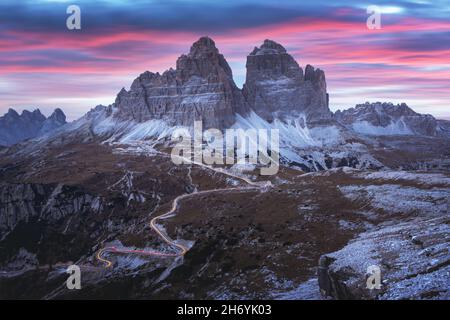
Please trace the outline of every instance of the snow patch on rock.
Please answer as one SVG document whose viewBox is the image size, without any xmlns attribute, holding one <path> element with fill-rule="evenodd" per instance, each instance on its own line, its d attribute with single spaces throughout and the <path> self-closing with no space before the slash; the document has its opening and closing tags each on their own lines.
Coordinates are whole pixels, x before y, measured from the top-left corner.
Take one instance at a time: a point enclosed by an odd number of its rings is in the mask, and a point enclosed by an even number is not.
<svg viewBox="0 0 450 320">
<path fill-rule="evenodd" d="M 435 188 L 428 190 L 391 184 L 383 185 L 360 185 L 340 186 L 339 188 L 345 197 L 353 201 L 359 201 L 368 202 L 373 208 L 380 209 L 390 213 L 408 213 L 417 212 L 429 214 L 441 214 L 448 213 L 448 200 L 450 197 L 450 190 Z"/>
<path fill-rule="evenodd" d="M 357 132 L 362 134 L 369 135 L 379 136 L 392 135 L 412 135 L 413 133 L 405 123 L 402 119 L 391 123 L 385 127 L 381 126 L 375 126 L 366 121 L 362 121 L 356 122 L 352 124 L 352 129 Z"/>
<path fill-rule="evenodd" d="M 401 180 L 418 182 L 419 184 L 428 185 L 443 185 L 450 186 L 450 177 L 443 174 L 417 173 L 413 172 L 399 171 L 381 171 L 377 172 L 373 172 L 368 174 L 365 173 L 361 174 L 365 179 L 372 180 L 380 179 L 383 180 Z"/>
</svg>

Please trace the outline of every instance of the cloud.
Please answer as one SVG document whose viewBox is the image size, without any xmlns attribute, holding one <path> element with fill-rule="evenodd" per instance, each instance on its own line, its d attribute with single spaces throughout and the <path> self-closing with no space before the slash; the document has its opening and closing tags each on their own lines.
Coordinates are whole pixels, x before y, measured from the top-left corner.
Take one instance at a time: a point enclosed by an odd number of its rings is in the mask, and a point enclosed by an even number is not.
<svg viewBox="0 0 450 320">
<path fill-rule="evenodd" d="M 441 16 L 448 8 L 441 2 L 396 1 L 395 6 L 404 9 L 382 17 L 382 30 L 370 30 L 366 28 L 367 12 L 353 1 L 332 1 L 318 0 L 309 5 L 296 1 L 233 1 L 228 2 L 187 0 L 147 1 L 73 1 L 82 7 L 82 31 L 73 32 L 65 29 L 67 3 L 60 1 L 18 1 L 5 0 L 0 3 L 0 91 L 2 95 L 0 111 L 12 106 L 42 105 L 50 109 L 52 105 L 66 109 L 69 115 L 79 116 L 99 102 L 111 103 L 122 86 L 128 87 L 134 78 L 145 70 L 160 72 L 174 66 L 178 55 L 188 52 L 192 42 L 204 35 L 212 36 L 232 67 L 238 85 L 242 85 L 245 79 L 245 57 L 267 37 L 282 43 L 301 65 L 312 64 L 325 70 L 332 108 L 351 106 L 369 99 L 404 100 L 420 110 L 430 111 L 429 103 L 434 103 L 436 115 L 448 114 L 450 99 L 449 84 L 450 68 L 444 67 L 450 55 L 450 20 Z M 379 6 L 391 6 L 392 1 L 376 1 Z"/>
<path fill-rule="evenodd" d="M 187 30 L 191 31 L 214 30 L 225 30 L 238 27 L 248 27 L 270 23 L 276 23 L 294 18 L 306 13 L 298 7 L 280 7 L 273 3 L 264 4 L 264 2 L 250 4 L 232 1 L 226 5 L 218 1 L 203 2 L 195 1 L 133 1 L 132 5 L 128 2 L 98 1 L 79 1 L 82 15 L 82 29 L 92 33 L 102 32 L 124 26 L 134 30 Z M 67 3 L 49 3 L 45 2 L 35 3 L 23 3 L 6 1 L 0 5 L 0 20 L 4 26 L 12 29 L 50 31 L 57 31 L 65 28 L 65 22 L 68 16 L 66 13 Z"/>
</svg>

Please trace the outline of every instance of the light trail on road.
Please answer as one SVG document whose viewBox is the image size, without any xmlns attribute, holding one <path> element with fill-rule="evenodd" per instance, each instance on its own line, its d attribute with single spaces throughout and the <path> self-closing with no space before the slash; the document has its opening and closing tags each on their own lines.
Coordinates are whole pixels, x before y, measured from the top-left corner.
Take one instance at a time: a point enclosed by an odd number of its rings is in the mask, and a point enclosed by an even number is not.
<svg viewBox="0 0 450 320">
<path fill-rule="evenodd" d="M 155 217 L 150 220 L 150 226 L 170 247 L 177 248 L 177 252 L 170 253 L 154 250 L 145 250 L 118 248 L 114 246 L 102 248 L 97 252 L 96 257 L 98 260 L 104 263 L 106 268 L 110 268 L 113 265 L 111 261 L 103 257 L 103 253 L 124 254 L 132 254 L 149 256 L 170 257 L 177 257 L 185 255 L 190 249 L 186 246 L 176 242 L 169 237 L 163 230 L 159 229 L 156 223 L 158 220 L 166 218 L 175 213 L 178 207 L 179 201 L 187 198 L 217 192 L 228 192 L 230 191 L 260 189 L 266 188 L 271 186 L 270 181 L 260 182 L 254 182 L 247 178 L 226 171 L 220 168 L 214 168 L 204 164 L 196 162 L 186 158 L 182 158 L 182 159 L 191 163 L 214 171 L 246 182 L 250 186 L 244 187 L 239 187 L 215 189 L 194 192 L 189 194 L 185 194 L 178 196 L 173 200 L 171 209 L 167 212 Z"/>
</svg>

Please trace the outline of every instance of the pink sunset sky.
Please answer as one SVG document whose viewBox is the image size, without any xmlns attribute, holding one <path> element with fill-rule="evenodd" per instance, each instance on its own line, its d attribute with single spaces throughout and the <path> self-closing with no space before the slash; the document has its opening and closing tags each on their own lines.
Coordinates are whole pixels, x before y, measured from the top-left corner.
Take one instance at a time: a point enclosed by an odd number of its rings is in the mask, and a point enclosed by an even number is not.
<svg viewBox="0 0 450 320">
<path fill-rule="evenodd" d="M 266 39 L 271 39 L 283 44 L 303 68 L 308 63 L 325 71 L 332 110 L 347 108 L 366 101 L 378 101 L 405 102 L 417 112 L 431 114 L 439 118 L 450 118 L 450 11 L 445 1 L 376 1 L 359 4 L 355 1 L 316 1 L 314 5 L 304 6 L 295 1 L 233 1 L 220 5 L 218 1 L 100 1 L 95 4 L 82 1 L 77 2 L 82 11 L 82 31 L 68 31 L 65 24 L 67 2 L 63 1 L 4 1 L 0 6 L 0 115 L 12 107 L 18 110 L 39 108 L 47 115 L 56 107 L 62 108 L 70 120 L 75 120 L 97 104 L 111 104 L 122 87 L 129 88 L 134 78 L 144 71 L 161 72 L 174 66 L 178 56 L 189 51 L 190 45 L 201 36 L 207 35 L 212 37 L 232 68 L 237 85 L 241 87 L 245 80 L 245 68 L 246 56 Z M 369 30 L 366 26 L 368 4 L 376 4 L 383 8 L 381 29 Z"/>
</svg>

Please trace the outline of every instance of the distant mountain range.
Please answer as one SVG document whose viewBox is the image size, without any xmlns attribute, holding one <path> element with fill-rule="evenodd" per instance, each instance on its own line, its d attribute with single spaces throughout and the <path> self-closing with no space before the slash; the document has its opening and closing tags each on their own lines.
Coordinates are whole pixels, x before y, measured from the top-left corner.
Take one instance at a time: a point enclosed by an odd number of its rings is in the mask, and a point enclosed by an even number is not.
<svg viewBox="0 0 450 320">
<path fill-rule="evenodd" d="M 450 121 L 435 119 L 432 115 L 416 113 L 404 103 L 395 105 L 391 103 L 380 103 L 382 102 L 370 103 L 366 102 L 365 104 L 360 104 L 353 108 L 335 112 L 336 120 L 357 132 L 362 134 L 379 136 L 392 135 L 414 135 L 450 137 Z"/>
<path fill-rule="evenodd" d="M 4 116 L 0 117 L 0 146 L 10 146 L 28 139 L 37 137 L 50 132 L 66 123 L 66 117 L 63 111 L 58 108 L 47 118 L 41 113 L 39 109 L 36 109 L 32 112 L 25 110 L 19 115 L 14 109 L 10 109 Z"/>
<path fill-rule="evenodd" d="M 207 37 L 203 37 L 193 44 L 188 54 L 181 55 L 176 62 L 176 69 L 170 69 L 161 74 L 146 71 L 133 81 L 129 90 L 123 88 L 118 94 L 114 103 L 108 106 L 98 106 L 76 121 L 66 124 L 64 113 L 59 108 L 47 119 L 37 110 L 31 112 L 25 111 L 19 116 L 13 109 L 0 119 L 0 145 L 9 146 L 27 139 L 36 138 L 23 151 L 52 144 L 99 140 L 111 143 L 130 143 L 146 140 L 163 142 L 169 139 L 172 132 L 179 127 L 192 127 L 194 120 L 202 120 L 204 128 L 254 128 L 279 129 L 281 162 L 308 171 L 313 171 L 348 165 L 358 168 L 380 168 L 385 165 L 376 155 L 374 138 L 391 136 L 404 137 L 427 137 L 450 138 L 450 121 L 436 120 L 433 116 L 416 113 L 404 103 L 397 105 L 390 103 L 367 103 L 333 114 L 329 108 L 329 99 L 324 71 L 308 65 L 303 70 L 283 46 L 271 40 L 265 40 L 260 47 L 255 47 L 247 58 L 247 76 L 242 91 L 234 82 L 231 69 L 226 60 L 216 47 L 214 41 Z"/>
</svg>

